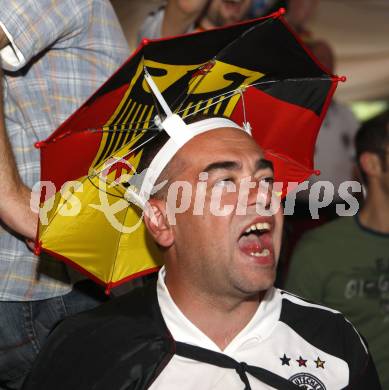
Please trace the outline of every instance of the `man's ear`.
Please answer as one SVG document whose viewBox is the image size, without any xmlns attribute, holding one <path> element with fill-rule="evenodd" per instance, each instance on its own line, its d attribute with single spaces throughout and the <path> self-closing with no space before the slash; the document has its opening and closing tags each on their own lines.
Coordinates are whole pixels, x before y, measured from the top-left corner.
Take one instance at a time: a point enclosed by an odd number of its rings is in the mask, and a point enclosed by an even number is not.
<svg viewBox="0 0 389 390">
<path fill-rule="evenodd" d="M 374 153 L 369 152 L 365 152 L 360 155 L 360 164 L 361 168 L 368 178 L 369 177 L 375 177 L 379 175 L 381 173 L 382 169 L 381 162 L 378 155 Z"/>
<path fill-rule="evenodd" d="M 147 204 L 144 215 L 144 221 L 148 231 L 153 238 L 160 246 L 165 247 L 170 247 L 174 242 L 174 237 L 173 230 L 168 220 L 166 212 L 166 205 L 165 201 L 157 199 L 150 199 Z"/>
</svg>

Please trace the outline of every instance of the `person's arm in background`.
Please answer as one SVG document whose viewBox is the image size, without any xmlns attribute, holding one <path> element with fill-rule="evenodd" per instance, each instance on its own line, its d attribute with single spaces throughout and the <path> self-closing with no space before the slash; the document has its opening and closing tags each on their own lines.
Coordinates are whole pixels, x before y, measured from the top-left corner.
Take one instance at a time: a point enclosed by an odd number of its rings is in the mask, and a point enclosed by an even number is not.
<svg viewBox="0 0 389 390">
<path fill-rule="evenodd" d="M 23 236 L 31 240 L 35 238 L 37 223 L 37 215 L 30 208 L 31 191 L 28 187 L 24 185 L 19 175 L 9 140 L 5 128 L 4 113 L 3 90 L 3 76 L 2 69 L 0 66 L 0 218 L 10 229 Z M 7 36 L 0 27 L 0 50 L 9 43 Z"/>
<path fill-rule="evenodd" d="M 163 21 L 161 31 L 162 37 L 180 35 L 186 33 L 190 27 L 201 15 L 210 0 L 169 0 L 167 4 Z"/>
<path fill-rule="evenodd" d="M 3 69 L 12 73 L 21 69 L 55 42 L 60 45 L 62 41 L 76 37 L 84 31 L 89 22 L 86 16 L 90 14 L 82 10 L 92 6 L 90 2 L 53 2 L 49 0 L 41 0 L 37 2 L 27 2 L 23 0 L 14 0 L 8 5 L 0 8 L 0 16 L 1 68 L 0 73 Z M 37 214 L 30 209 L 31 190 L 23 183 L 18 171 L 13 151 L 5 128 L 3 95 L 0 102 L 0 220 L 11 230 L 31 240 L 35 239 L 37 224 Z M 4 89 L 2 73 L 0 75 L 1 93 Z"/>
<path fill-rule="evenodd" d="M 323 299 L 325 284 L 326 265 L 322 258 L 323 246 L 319 237 L 311 232 L 307 232 L 301 239 L 294 250 L 290 263 L 286 279 L 285 290 L 306 299 L 311 300 L 317 303 L 323 303 Z"/>
</svg>

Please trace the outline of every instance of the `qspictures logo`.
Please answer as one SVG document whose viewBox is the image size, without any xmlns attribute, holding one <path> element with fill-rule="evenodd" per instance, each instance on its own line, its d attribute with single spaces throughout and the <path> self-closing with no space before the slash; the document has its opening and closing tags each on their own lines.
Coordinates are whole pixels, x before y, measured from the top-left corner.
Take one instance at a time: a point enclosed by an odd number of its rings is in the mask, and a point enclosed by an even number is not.
<svg viewBox="0 0 389 390">
<path fill-rule="evenodd" d="M 108 164 L 94 180 L 81 182 L 75 181 L 65 183 L 58 192 L 53 182 L 39 182 L 33 188 L 34 193 L 40 193 L 42 188 L 45 187 L 45 198 L 41 205 L 39 212 L 40 221 L 42 225 L 48 225 L 52 217 L 56 214 L 65 217 L 74 217 L 80 214 L 84 208 L 90 207 L 104 214 L 111 226 L 118 231 L 130 233 L 137 229 L 142 224 L 144 210 L 140 212 L 137 222 L 132 221 L 129 227 L 119 216 L 130 206 L 137 205 L 136 196 L 146 175 L 146 171 L 136 175 L 133 162 L 124 159 L 107 161 Z M 206 202 L 207 189 L 210 185 L 207 172 L 201 172 L 197 183 L 191 183 L 184 181 L 174 181 L 165 188 L 166 180 L 153 189 L 152 194 L 162 189 L 166 190 L 169 223 L 174 226 L 176 222 L 176 215 L 187 212 L 193 204 L 193 215 L 203 215 L 206 211 L 217 217 L 224 217 L 234 213 L 238 215 L 246 215 L 253 206 L 248 203 L 249 193 L 255 189 L 257 193 L 255 205 L 255 211 L 257 215 L 266 216 L 273 216 L 279 211 L 281 202 L 280 194 L 284 183 L 280 182 L 254 181 L 250 178 L 246 178 L 237 183 L 225 179 L 212 184 L 210 191 L 210 202 Z M 334 192 L 332 182 L 317 182 L 312 186 L 309 197 L 309 208 L 312 218 L 316 220 L 319 216 L 319 209 L 324 208 L 332 202 Z M 345 191 L 341 198 L 347 199 L 348 207 L 344 204 L 336 204 L 336 211 L 339 216 L 353 216 L 359 211 L 359 202 L 349 191 Z M 296 198 L 296 191 L 287 195 L 282 211 L 284 215 L 293 215 Z M 235 194 L 236 202 L 231 204 L 221 201 L 225 193 Z M 83 200 L 89 191 L 95 191 L 94 203 L 85 204 Z M 322 197 L 316 187 L 325 183 L 324 189 L 333 188 L 330 193 L 325 192 Z M 37 195 L 31 199 L 31 209 L 37 210 Z M 352 184 L 360 184 L 356 182 L 345 182 L 347 188 Z M 268 206 L 267 198 L 271 200 Z M 297 183 L 291 183 L 292 187 Z"/>
</svg>

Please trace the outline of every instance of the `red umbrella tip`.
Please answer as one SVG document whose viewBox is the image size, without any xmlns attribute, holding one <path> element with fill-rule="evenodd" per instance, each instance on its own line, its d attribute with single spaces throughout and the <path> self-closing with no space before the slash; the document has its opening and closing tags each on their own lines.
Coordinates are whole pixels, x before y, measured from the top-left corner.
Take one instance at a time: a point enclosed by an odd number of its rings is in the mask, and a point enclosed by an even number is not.
<svg viewBox="0 0 389 390">
<path fill-rule="evenodd" d="M 143 38 L 141 42 L 143 46 L 144 46 L 148 45 L 149 41 L 149 39 L 145 38 Z"/>
<path fill-rule="evenodd" d="M 320 176 L 321 175 L 321 171 L 319 170 L 315 170 L 314 173 L 316 176 Z"/>
<path fill-rule="evenodd" d="M 34 250 L 34 254 L 37 256 L 40 256 L 42 249 L 42 241 L 38 241 L 35 246 Z"/>
<path fill-rule="evenodd" d="M 108 283 L 106 286 L 105 291 L 105 295 L 110 296 L 111 293 L 112 283 Z"/>
<path fill-rule="evenodd" d="M 39 149 L 45 146 L 46 146 L 46 142 L 42 141 L 39 141 L 34 144 L 35 148 Z"/>
<path fill-rule="evenodd" d="M 282 7 L 277 10 L 279 11 L 276 11 L 273 13 L 268 16 L 274 18 L 275 18 L 275 19 L 280 17 L 286 13 L 286 9 Z"/>
<path fill-rule="evenodd" d="M 345 82 L 347 81 L 347 77 L 345 76 L 335 76 L 335 81 Z"/>
</svg>

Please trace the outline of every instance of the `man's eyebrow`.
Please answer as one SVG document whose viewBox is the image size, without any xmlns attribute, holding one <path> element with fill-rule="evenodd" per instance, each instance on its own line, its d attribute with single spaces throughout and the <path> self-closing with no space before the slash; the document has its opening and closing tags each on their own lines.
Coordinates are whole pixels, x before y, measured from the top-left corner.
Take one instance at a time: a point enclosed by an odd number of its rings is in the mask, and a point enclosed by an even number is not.
<svg viewBox="0 0 389 390">
<path fill-rule="evenodd" d="M 258 160 L 257 159 L 256 166 L 256 170 L 260 170 L 269 169 L 273 171 L 274 171 L 273 163 L 269 160 L 267 160 L 262 158 Z"/>
<path fill-rule="evenodd" d="M 206 166 L 203 172 L 207 172 L 209 173 L 213 171 L 220 170 L 237 170 L 241 169 L 241 163 L 236 161 L 219 161 L 210 164 Z M 273 171 L 273 164 L 271 161 L 261 158 L 256 161 L 255 166 L 256 171 L 260 170 L 269 169 Z"/>
<path fill-rule="evenodd" d="M 203 172 L 207 172 L 209 173 L 216 170 L 237 170 L 241 168 L 241 164 L 235 161 L 219 161 L 210 164 L 204 168 Z"/>
</svg>

